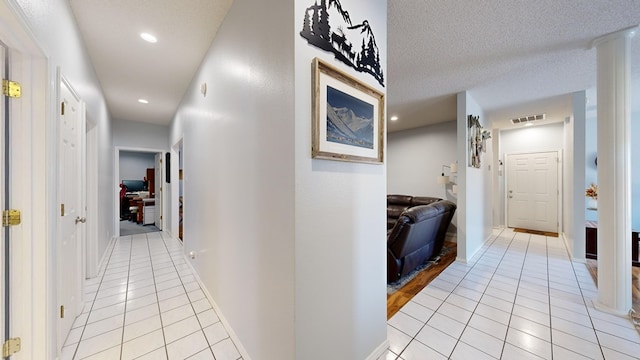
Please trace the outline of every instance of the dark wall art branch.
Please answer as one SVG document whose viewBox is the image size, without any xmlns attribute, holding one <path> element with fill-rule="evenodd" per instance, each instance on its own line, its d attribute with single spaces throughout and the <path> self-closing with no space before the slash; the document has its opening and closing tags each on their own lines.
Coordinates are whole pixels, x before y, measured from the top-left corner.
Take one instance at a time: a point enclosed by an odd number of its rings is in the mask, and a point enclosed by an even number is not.
<svg viewBox="0 0 640 360">
<path fill-rule="evenodd" d="M 320 0 L 320 4 L 315 0 L 313 5 L 308 7 L 305 11 L 302 29 L 300 35 L 308 41 L 311 45 L 334 54 L 335 58 L 358 71 L 370 74 L 384 87 L 384 75 L 380 61 L 380 55 L 373 31 L 367 19 L 354 25 L 350 15 L 342 6 L 340 0 Z"/>
</svg>

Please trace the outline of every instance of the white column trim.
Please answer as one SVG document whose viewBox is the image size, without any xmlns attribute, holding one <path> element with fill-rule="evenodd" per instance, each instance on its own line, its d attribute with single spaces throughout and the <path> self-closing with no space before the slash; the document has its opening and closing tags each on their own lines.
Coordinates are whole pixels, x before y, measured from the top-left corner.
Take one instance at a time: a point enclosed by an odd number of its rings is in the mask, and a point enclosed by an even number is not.
<svg viewBox="0 0 640 360">
<path fill-rule="evenodd" d="M 597 87 L 598 97 L 597 101 L 598 183 L 599 187 L 598 202 L 598 298 L 594 305 L 599 309 L 620 315 L 627 314 L 632 307 L 631 276 L 631 178 L 630 117 L 630 51 L 629 40 L 635 33 L 638 25 L 596 38 L 592 43 L 597 49 Z"/>
</svg>

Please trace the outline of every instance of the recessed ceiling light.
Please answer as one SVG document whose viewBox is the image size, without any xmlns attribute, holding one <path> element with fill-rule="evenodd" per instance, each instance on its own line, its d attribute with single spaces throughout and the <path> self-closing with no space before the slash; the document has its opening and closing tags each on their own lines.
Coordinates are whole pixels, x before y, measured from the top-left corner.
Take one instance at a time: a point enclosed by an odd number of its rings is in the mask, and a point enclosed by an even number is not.
<svg viewBox="0 0 640 360">
<path fill-rule="evenodd" d="M 149 102 L 148 100 L 144 99 L 138 99 L 138 102 L 144 104 L 148 104 Z"/>
<path fill-rule="evenodd" d="M 155 43 L 157 42 L 157 38 L 155 36 L 148 33 L 141 33 L 140 36 L 142 39 L 150 43 Z"/>
<path fill-rule="evenodd" d="M 394 116 L 396 115 L 392 116 L 391 116 L 390 120 L 393 121 L 397 121 L 399 119 L 398 116 Z"/>
</svg>

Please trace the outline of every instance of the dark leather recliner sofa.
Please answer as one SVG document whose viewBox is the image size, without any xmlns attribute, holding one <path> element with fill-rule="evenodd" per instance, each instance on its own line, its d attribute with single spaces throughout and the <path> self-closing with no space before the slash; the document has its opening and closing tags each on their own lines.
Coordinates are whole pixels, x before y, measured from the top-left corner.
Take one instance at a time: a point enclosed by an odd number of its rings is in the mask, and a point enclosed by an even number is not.
<svg viewBox="0 0 640 360">
<path fill-rule="evenodd" d="M 388 195 L 387 212 L 388 216 L 387 261 L 387 283 L 396 281 L 417 267 L 440 254 L 445 240 L 447 230 L 457 206 L 449 201 L 431 197 L 415 197 L 404 195 Z"/>
<path fill-rule="evenodd" d="M 400 215 L 407 209 L 420 205 L 427 205 L 434 202 L 442 200 L 442 199 L 434 197 L 416 197 L 408 195 L 387 195 L 387 230 L 390 230 L 395 224 Z"/>
</svg>

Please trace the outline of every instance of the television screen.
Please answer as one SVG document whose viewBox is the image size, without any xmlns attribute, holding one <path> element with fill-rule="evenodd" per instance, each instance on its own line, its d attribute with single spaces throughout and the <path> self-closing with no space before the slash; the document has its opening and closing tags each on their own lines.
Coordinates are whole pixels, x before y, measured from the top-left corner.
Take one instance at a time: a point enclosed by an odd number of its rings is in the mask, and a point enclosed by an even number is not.
<svg viewBox="0 0 640 360">
<path fill-rule="evenodd" d="M 122 180 L 122 182 L 127 188 L 126 192 L 137 192 L 144 191 L 146 190 L 145 183 L 143 180 Z"/>
</svg>

